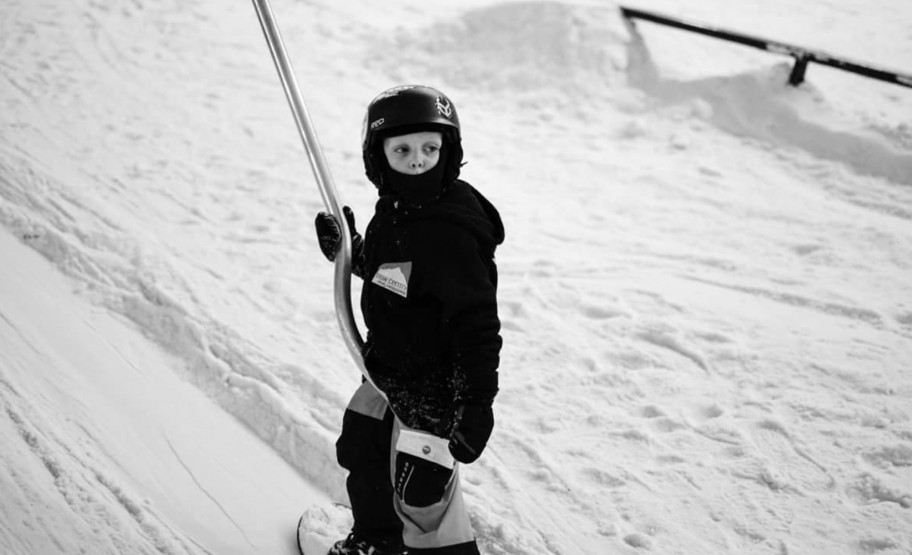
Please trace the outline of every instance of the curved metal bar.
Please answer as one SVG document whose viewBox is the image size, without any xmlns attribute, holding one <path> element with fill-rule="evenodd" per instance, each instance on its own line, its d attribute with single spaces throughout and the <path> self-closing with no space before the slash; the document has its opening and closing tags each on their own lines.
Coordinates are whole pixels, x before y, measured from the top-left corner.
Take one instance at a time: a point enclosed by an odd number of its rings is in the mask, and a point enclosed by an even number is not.
<svg viewBox="0 0 912 555">
<path fill-rule="evenodd" d="M 363 341 L 355 323 L 351 300 L 351 231 L 339 205 L 338 196 L 315 132 L 298 86 L 271 8 L 267 0 L 253 0 L 263 30 L 300 135 L 303 142 L 326 209 L 338 220 L 342 231 L 341 249 L 335 260 L 334 288 L 335 312 L 346 345 L 363 376 L 376 388 L 365 367 L 363 357 Z"/>
</svg>

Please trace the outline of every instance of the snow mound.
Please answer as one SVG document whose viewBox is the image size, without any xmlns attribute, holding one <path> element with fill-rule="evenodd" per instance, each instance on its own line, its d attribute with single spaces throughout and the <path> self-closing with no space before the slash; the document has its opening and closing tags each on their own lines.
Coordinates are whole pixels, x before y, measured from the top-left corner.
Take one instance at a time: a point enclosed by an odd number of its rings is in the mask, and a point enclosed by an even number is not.
<svg viewBox="0 0 912 555">
<path fill-rule="evenodd" d="M 840 162 L 860 175 L 884 178 L 905 185 L 912 184 L 912 132 L 906 116 L 912 105 L 912 95 L 901 96 L 898 88 L 861 77 L 812 65 L 806 81 L 798 88 L 787 84 L 792 65 L 791 58 L 766 54 L 759 55 L 746 49 L 695 35 L 682 37 L 680 32 L 671 32 L 671 38 L 653 30 L 646 36 L 631 28 L 630 55 L 630 83 L 652 96 L 654 108 L 685 105 L 694 108 L 690 115 L 710 121 L 725 131 L 769 144 L 803 151 L 818 159 Z M 710 58 L 717 55 L 712 46 L 731 57 L 740 57 L 740 63 L 728 62 L 731 67 L 740 67 L 741 71 L 694 74 L 680 69 L 688 67 L 694 57 Z M 869 96 L 879 96 L 881 101 L 879 113 L 859 109 L 852 99 L 860 90 Z M 884 210 L 905 218 L 912 216 L 907 211 L 897 211 L 886 205 Z M 671 49 L 683 44 L 688 44 L 684 54 Z"/>
<path fill-rule="evenodd" d="M 395 79 L 406 82 L 419 75 L 432 75 L 448 86 L 496 91 L 520 97 L 552 92 L 567 102 L 573 102 L 624 81 L 624 32 L 614 6 L 596 7 L 575 6 L 556 2 L 520 2 L 493 5 L 467 11 L 457 18 L 399 34 L 382 42 L 372 51 L 389 53 L 377 62 Z M 402 64 L 401 53 L 407 53 L 411 63 Z"/>
</svg>

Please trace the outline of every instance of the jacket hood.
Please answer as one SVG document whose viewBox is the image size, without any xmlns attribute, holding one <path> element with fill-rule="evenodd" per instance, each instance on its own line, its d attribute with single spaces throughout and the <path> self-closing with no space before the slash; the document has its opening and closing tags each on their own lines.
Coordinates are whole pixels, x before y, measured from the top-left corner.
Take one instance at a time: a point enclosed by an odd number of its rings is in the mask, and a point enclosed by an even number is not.
<svg viewBox="0 0 912 555">
<path fill-rule="evenodd" d="M 493 251 L 498 245 L 502 244 L 505 238 L 504 224 L 498 211 L 491 202 L 469 183 L 456 179 L 436 201 L 420 208 L 400 207 L 406 216 L 415 220 L 428 220 L 447 221 L 465 228 L 472 232 L 481 243 Z"/>
</svg>

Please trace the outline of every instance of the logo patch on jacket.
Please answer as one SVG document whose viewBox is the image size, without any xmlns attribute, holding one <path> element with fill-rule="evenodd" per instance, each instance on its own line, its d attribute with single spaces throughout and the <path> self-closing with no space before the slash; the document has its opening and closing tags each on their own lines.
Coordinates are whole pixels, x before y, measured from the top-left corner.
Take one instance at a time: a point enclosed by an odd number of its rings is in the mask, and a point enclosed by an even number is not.
<svg viewBox="0 0 912 555">
<path fill-rule="evenodd" d="M 408 284 L 412 268 L 412 262 L 391 263 L 381 264 L 371 282 L 405 298 L 408 292 Z"/>
</svg>

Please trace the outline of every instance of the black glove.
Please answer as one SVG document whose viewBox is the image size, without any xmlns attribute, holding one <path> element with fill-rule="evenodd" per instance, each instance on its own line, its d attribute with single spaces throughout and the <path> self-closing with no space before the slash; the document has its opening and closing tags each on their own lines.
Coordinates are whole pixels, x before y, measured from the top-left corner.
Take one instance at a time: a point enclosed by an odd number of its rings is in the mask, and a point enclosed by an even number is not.
<svg viewBox="0 0 912 555">
<path fill-rule="evenodd" d="M 482 453 L 492 432 L 494 424 L 494 418 L 491 403 L 482 403 L 480 404 L 462 404 L 457 407 L 453 422 L 453 430 L 450 438 L 449 449 L 455 459 L 465 464 L 469 464 L 475 461 Z"/>
<path fill-rule="evenodd" d="M 319 246 L 323 254 L 329 261 L 333 261 L 340 248 L 342 232 L 335 217 L 328 213 L 320 211 L 315 218 L 315 227 Z M 354 214 L 348 206 L 343 206 L 343 213 L 347 221 L 352 238 L 352 262 L 353 272 L 360 277 L 361 260 L 363 248 L 363 238 L 356 230 Z"/>
</svg>

